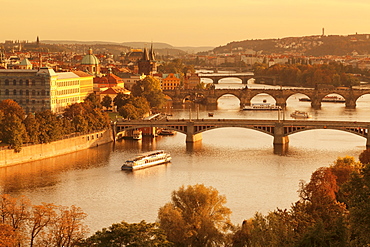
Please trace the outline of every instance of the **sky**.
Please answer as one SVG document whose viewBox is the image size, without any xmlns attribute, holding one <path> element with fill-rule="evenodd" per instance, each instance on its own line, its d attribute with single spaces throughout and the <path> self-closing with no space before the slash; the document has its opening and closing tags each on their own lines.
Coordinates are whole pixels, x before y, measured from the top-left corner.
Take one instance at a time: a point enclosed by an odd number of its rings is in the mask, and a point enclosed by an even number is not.
<svg viewBox="0 0 370 247">
<path fill-rule="evenodd" d="M 61 1 L 39 0 L 0 0 L 1 11 L 0 34 L 0 42 L 7 40 L 24 40 L 35 41 L 38 35 L 41 40 L 68 40 L 91 41 L 130 42 L 163 42 L 177 47 L 184 46 L 198 47 L 203 46 L 221 46 L 231 42 L 244 40 L 308 36 L 322 34 L 323 27 L 326 35 L 370 34 L 370 0 L 189 0 L 185 1 L 177 0 L 66 0 Z"/>
</svg>

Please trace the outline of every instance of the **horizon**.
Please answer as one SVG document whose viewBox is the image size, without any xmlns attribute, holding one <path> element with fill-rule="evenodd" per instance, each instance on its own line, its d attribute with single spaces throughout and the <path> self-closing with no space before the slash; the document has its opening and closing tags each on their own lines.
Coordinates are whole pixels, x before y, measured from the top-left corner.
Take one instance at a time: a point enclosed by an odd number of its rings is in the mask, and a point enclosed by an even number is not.
<svg viewBox="0 0 370 247">
<path fill-rule="evenodd" d="M 321 35 L 323 27 L 326 35 L 339 35 L 364 34 L 369 33 L 368 24 L 370 20 L 367 14 L 370 10 L 370 4 L 364 0 L 324 0 L 320 2 L 305 0 L 298 2 L 290 0 L 275 1 L 271 0 L 236 0 L 231 3 L 225 0 L 215 0 L 176 2 L 165 0 L 161 0 L 154 2 L 139 0 L 128 4 L 117 0 L 111 1 L 109 5 L 103 2 L 93 2 L 85 0 L 75 1 L 67 0 L 60 5 L 51 5 L 50 1 L 42 0 L 21 3 L 8 0 L 0 0 L 1 5 L 6 7 L 6 11 L 3 15 L 3 19 L 9 20 L 0 33 L 0 40 L 21 40 L 32 41 L 39 37 L 41 41 L 46 40 L 123 43 L 128 42 L 144 42 L 165 43 L 177 47 L 216 47 L 225 45 L 230 42 L 257 39 L 279 39 L 289 37 L 297 37 Z M 131 40 L 145 40 L 143 41 L 129 41 Z"/>
</svg>

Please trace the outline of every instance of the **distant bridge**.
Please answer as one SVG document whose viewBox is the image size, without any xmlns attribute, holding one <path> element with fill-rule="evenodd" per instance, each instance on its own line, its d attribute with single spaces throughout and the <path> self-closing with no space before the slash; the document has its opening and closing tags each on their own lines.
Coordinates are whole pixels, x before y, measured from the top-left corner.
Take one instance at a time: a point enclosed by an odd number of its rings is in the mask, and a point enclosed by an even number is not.
<svg viewBox="0 0 370 247">
<path fill-rule="evenodd" d="M 241 80 L 243 84 L 247 84 L 249 79 L 255 79 L 259 82 L 262 81 L 267 82 L 273 85 L 275 85 L 277 80 L 277 76 L 256 76 L 251 72 L 247 72 L 243 73 L 198 73 L 198 75 L 201 79 L 204 78 L 211 79 L 213 83 L 214 84 L 218 84 L 220 79 L 229 78 L 237 78 Z"/>
<path fill-rule="evenodd" d="M 253 89 L 245 88 L 243 89 L 215 89 L 193 90 L 184 90 L 180 89 L 170 90 L 163 90 L 164 94 L 168 95 L 172 100 L 174 105 L 180 105 L 184 103 L 186 99 L 196 96 L 204 99 L 205 104 L 212 106 L 217 106 L 217 101 L 222 95 L 230 94 L 236 97 L 240 100 L 240 106 L 251 105 L 252 98 L 259 94 L 267 94 L 273 97 L 276 101 L 276 105 L 283 107 L 287 106 L 287 99 L 291 96 L 298 93 L 306 95 L 307 97 L 311 99 L 311 106 L 315 109 L 320 109 L 322 100 L 326 96 L 330 94 L 337 94 L 341 96 L 345 99 L 345 104 L 346 108 L 352 109 L 356 108 L 356 102 L 359 97 L 366 94 L 370 94 L 370 89 L 340 89 L 336 88 L 330 89 L 314 89 L 300 88 L 278 89 Z"/>
<path fill-rule="evenodd" d="M 115 122 L 114 127 L 115 133 L 134 129 L 147 127 L 158 128 L 164 128 L 177 131 L 186 135 L 186 142 L 193 143 L 202 140 L 202 133 L 209 130 L 228 127 L 238 127 L 251 129 L 273 136 L 274 138 L 273 142 L 275 153 L 281 153 L 288 149 L 289 135 L 300 132 L 315 129 L 330 129 L 344 131 L 366 138 L 366 147 L 370 149 L 370 122 L 336 121 L 322 121 L 300 120 L 256 120 L 234 119 L 196 119 L 192 120 L 186 119 L 169 119 L 167 120 L 147 120 L 121 121 Z"/>
</svg>

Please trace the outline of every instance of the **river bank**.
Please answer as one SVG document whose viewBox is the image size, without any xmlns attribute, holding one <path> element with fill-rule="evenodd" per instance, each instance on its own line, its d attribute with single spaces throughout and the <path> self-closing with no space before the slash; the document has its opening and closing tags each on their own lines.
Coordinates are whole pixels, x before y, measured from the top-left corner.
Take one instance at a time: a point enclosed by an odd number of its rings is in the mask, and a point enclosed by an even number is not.
<svg viewBox="0 0 370 247">
<path fill-rule="evenodd" d="M 110 129 L 78 136 L 49 143 L 26 146 L 22 147 L 21 151 L 17 153 L 12 149 L 6 149 L 0 150 L 0 167 L 9 166 L 48 158 L 61 155 L 75 152 L 108 143 L 113 141 L 113 137 Z"/>
</svg>

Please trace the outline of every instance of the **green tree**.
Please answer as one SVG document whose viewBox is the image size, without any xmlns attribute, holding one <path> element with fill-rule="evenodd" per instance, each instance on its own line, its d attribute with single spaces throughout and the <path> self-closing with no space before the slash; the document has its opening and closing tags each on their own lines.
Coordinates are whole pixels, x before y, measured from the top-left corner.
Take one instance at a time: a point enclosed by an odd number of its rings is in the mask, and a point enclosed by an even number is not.
<svg viewBox="0 0 370 247">
<path fill-rule="evenodd" d="M 136 97 L 140 96 L 146 98 L 146 99 L 149 103 L 151 108 L 156 107 L 160 107 L 164 104 L 165 100 L 165 96 L 163 93 L 161 89 L 160 81 L 151 76 L 146 76 L 143 80 L 137 81 L 135 85 L 133 85 L 132 90 L 132 95 Z"/>
<path fill-rule="evenodd" d="M 111 109 L 112 99 L 109 95 L 105 95 L 102 100 L 101 103 L 102 106 L 106 107 L 107 111 L 110 107 Z"/>
<path fill-rule="evenodd" d="M 23 121 L 28 135 L 28 139 L 27 141 L 31 143 L 38 144 L 39 142 L 39 134 L 40 124 L 36 119 L 34 114 L 28 114 L 25 120 Z"/>
<path fill-rule="evenodd" d="M 131 95 L 122 93 L 123 92 L 119 92 L 116 96 L 113 101 L 114 104 L 117 108 L 118 109 L 125 105 L 125 104 L 129 103 L 132 97 Z"/>
<path fill-rule="evenodd" d="M 223 205 L 226 203 L 226 197 L 219 194 L 215 188 L 211 187 L 207 187 L 202 184 L 198 184 L 185 188 L 183 185 L 179 190 L 172 192 L 172 201 L 159 209 L 158 218 L 161 227 L 166 233 L 169 240 L 179 246 L 221 246 L 225 244 L 227 231 L 231 229 L 231 224 L 229 218 L 231 210 Z"/>
<path fill-rule="evenodd" d="M 96 246 L 98 247 L 115 246 L 119 247 L 124 246 L 149 246 L 147 247 L 162 246 L 164 247 L 169 246 L 173 246 L 173 244 L 167 240 L 163 230 L 160 229 L 156 223 L 147 223 L 144 221 L 137 223 L 130 224 L 123 221 L 120 223 L 114 224 L 107 229 L 103 228 L 102 230 L 97 232 L 93 235 L 80 243 L 79 246 Z"/>
</svg>

